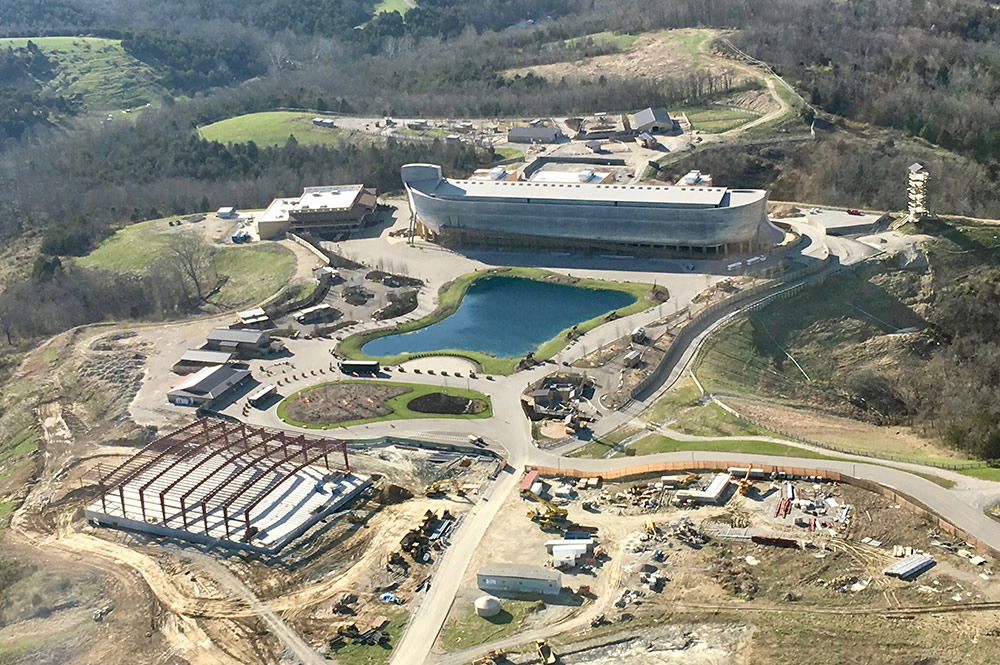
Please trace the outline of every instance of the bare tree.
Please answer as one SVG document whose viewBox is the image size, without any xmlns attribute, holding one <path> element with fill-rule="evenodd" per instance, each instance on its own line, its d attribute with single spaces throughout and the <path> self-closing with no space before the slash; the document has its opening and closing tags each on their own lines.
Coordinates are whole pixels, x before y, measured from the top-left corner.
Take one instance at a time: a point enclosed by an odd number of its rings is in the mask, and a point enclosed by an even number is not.
<svg viewBox="0 0 1000 665">
<path fill-rule="evenodd" d="M 205 302 L 209 293 L 217 286 L 219 277 L 214 264 L 214 250 L 205 240 L 193 233 L 178 233 L 171 236 L 167 243 L 168 250 L 166 258 L 170 265 L 185 279 L 189 281 L 194 290 L 199 303 Z"/>
</svg>

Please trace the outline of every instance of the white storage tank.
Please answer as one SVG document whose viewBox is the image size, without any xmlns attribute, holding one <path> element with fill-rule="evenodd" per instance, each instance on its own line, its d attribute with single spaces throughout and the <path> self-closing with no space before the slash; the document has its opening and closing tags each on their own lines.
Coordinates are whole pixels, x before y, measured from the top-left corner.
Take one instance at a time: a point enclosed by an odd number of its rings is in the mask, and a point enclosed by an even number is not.
<svg viewBox="0 0 1000 665">
<path fill-rule="evenodd" d="M 501 610 L 500 602 L 495 596 L 485 595 L 478 598 L 475 602 L 475 610 L 477 615 L 481 617 L 491 617 L 497 615 Z"/>
</svg>

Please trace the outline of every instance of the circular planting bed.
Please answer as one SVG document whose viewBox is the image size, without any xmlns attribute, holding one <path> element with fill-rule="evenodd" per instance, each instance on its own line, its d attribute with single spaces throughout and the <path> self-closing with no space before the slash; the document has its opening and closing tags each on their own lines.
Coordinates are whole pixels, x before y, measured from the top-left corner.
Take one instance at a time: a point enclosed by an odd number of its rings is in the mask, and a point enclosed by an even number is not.
<svg viewBox="0 0 1000 665">
<path fill-rule="evenodd" d="M 409 388 L 401 386 L 383 385 L 376 383 L 345 383 L 326 384 L 294 394 L 285 404 L 283 417 L 289 420 L 307 425 L 327 425 L 366 419 L 375 419 L 393 414 L 393 410 L 386 402 L 392 398 L 410 392 Z"/>
<path fill-rule="evenodd" d="M 424 413 L 450 415 L 467 415 L 481 413 L 487 409 L 487 404 L 481 400 L 435 392 L 414 398 L 408 402 L 407 407 L 413 411 Z"/>
</svg>

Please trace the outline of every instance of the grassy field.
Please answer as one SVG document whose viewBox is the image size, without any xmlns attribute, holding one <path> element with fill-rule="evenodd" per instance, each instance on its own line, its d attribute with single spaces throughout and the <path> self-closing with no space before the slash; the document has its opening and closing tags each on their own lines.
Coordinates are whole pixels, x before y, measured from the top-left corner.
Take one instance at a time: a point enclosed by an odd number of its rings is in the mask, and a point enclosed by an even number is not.
<svg viewBox="0 0 1000 665">
<path fill-rule="evenodd" d="M 676 385 L 641 416 L 648 422 L 659 423 L 669 419 L 676 418 L 683 410 L 695 406 L 701 398 L 701 393 L 694 382 L 690 377 L 686 377 Z"/>
<path fill-rule="evenodd" d="M 687 116 L 693 129 L 705 133 L 720 133 L 734 129 L 759 117 L 759 114 L 749 110 L 718 106 L 720 107 L 697 107 L 678 110 Z"/>
<path fill-rule="evenodd" d="M 763 441 L 741 440 L 697 441 L 680 441 L 658 434 L 651 434 L 631 444 L 630 448 L 635 450 L 634 456 L 649 455 L 659 453 L 698 451 L 725 452 L 833 460 L 840 458 L 815 452 L 807 449 L 782 444 Z M 623 452 L 616 455 L 616 457 L 626 456 Z"/>
<path fill-rule="evenodd" d="M 79 265 L 89 268 L 99 268 L 121 272 L 141 272 L 155 261 L 163 256 L 167 248 L 167 235 L 158 230 L 166 222 L 166 218 L 137 223 L 124 227 L 102 242 L 93 252 L 76 260 Z"/>
<path fill-rule="evenodd" d="M 618 50 L 623 51 L 627 50 L 633 46 L 638 38 L 637 36 L 623 33 L 608 31 L 604 31 L 566 40 L 562 43 L 566 46 L 571 47 L 589 41 L 596 45 L 613 47 Z"/>
<path fill-rule="evenodd" d="M 480 271 L 464 274 L 442 288 L 439 294 L 438 307 L 434 312 L 420 319 L 399 325 L 389 330 L 363 332 L 351 336 L 339 343 L 338 350 L 344 356 L 354 359 L 377 359 L 386 365 L 398 364 L 409 359 L 434 355 L 447 355 L 465 357 L 479 364 L 482 372 L 489 374 L 509 374 L 514 372 L 521 358 L 500 358 L 472 351 L 443 349 L 435 352 L 415 354 L 402 354 L 375 358 L 365 355 L 361 348 L 372 340 L 383 336 L 408 332 L 428 326 L 445 318 L 456 311 L 469 286 L 479 279 L 498 275 L 543 280 L 557 275 L 541 269 L 515 267 Z M 637 299 L 633 304 L 616 310 L 620 318 L 645 310 L 654 304 L 650 298 L 651 284 L 625 282 L 614 282 L 588 278 L 574 280 L 573 285 L 581 288 L 598 289 L 613 289 L 628 293 Z M 537 349 L 533 357 L 540 360 L 551 358 L 568 344 L 567 329 Z M 596 327 L 605 321 L 605 314 L 577 325 L 579 333 L 584 333 Z"/>
<path fill-rule="evenodd" d="M 80 94 L 88 106 L 97 109 L 116 109 L 136 107 L 163 97 L 168 92 L 157 83 L 157 75 L 151 67 L 127 54 L 122 48 L 119 40 L 84 37 L 39 37 L 30 39 L 47 57 L 58 63 L 57 77 L 47 84 L 47 89 L 59 95 L 69 96 Z M 23 48 L 30 38 L 1 38 L 0 49 Z"/>
<path fill-rule="evenodd" d="M 226 308 L 261 302 L 282 289 L 295 274 L 296 264 L 295 255 L 288 249 L 277 244 L 253 243 L 220 249 L 215 256 L 215 266 L 220 275 L 226 275 L 228 279 L 224 286 L 209 300 L 213 303 Z M 84 267 L 126 272 L 141 273 L 168 253 L 168 233 L 161 231 L 166 218 L 134 224 L 120 229 L 87 256 L 77 259 L 77 263 Z"/>
<path fill-rule="evenodd" d="M 994 467 L 985 467 L 981 468 L 968 469 L 960 470 L 959 473 L 984 480 L 987 480 L 995 482 L 1000 482 L 1000 468 Z"/>
<path fill-rule="evenodd" d="M 517 158 L 521 158 L 525 155 L 523 151 L 515 148 L 511 148 L 495 148 L 494 151 L 502 160 Z"/>
<path fill-rule="evenodd" d="M 773 433 L 748 421 L 733 415 L 714 402 L 700 406 L 687 409 L 680 414 L 675 421 L 669 425 L 670 428 L 683 433 L 696 436 L 748 436 L 769 435 Z"/>
<path fill-rule="evenodd" d="M 687 55 L 693 63 L 700 64 L 704 56 L 701 49 L 702 44 L 716 35 L 718 31 L 710 29 L 693 29 L 688 29 L 670 30 L 660 33 L 660 35 L 676 43 Z"/>
<path fill-rule="evenodd" d="M 425 418 L 453 418 L 468 419 L 489 418 L 493 416 L 491 400 L 488 396 L 478 391 L 460 388 L 386 381 L 345 380 L 343 381 L 321 383 L 299 391 L 287 397 L 278 405 L 277 414 L 285 422 L 300 427 L 316 429 L 330 429 L 382 421 Z M 288 406 L 305 394 L 317 388 L 333 383 L 345 384 L 362 384 L 375 383 L 381 386 L 392 386 L 410 388 L 407 392 L 387 400 L 386 405 L 393 411 L 385 416 L 353 420 L 332 424 L 315 424 L 300 422 L 290 418 L 287 414 Z M 447 395 L 482 400 L 486 405 L 486 409 L 481 413 L 462 415 L 439 414 L 414 411 L 407 406 L 411 400 L 432 393 L 443 393 Z"/>
<path fill-rule="evenodd" d="M 215 122 L 200 128 L 201 136 L 207 140 L 223 143 L 240 143 L 252 141 L 260 146 L 284 145 L 291 135 L 302 145 L 328 145 L 340 143 L 344 135 L 343 130 L 318 127 L 312 125 L 311 120 L 315 117 L 328 117 L 310 113 L 298 112 L 270 111 L 243 115 Z"/>
<path fill-rule="evenodd" d="M 496 616 L 487 618 L 478 616 L 471 610 L 462 616 L 453 619 L 444 626 L 440 638 L 440 644 L 447 651 L 455 651 L 503 638 L 515 634 L 528 617 L 542 608 L 544 604 L 538 600 L 520 600 L 503 598 L 501 602 L 502 609 Z"/>
<path fill-rule="evenodd" d="M 374 6 L 374 14 L 391 12 L 395 11 L 402 15 L 404 15 L 412 7 L 404 0 L 382 0 Z M 413 6 L 417 6 L 417 2 L 413 2 Z"/>
<path fill-rule="evenodd" d="M 296 259 L 294 254 L 286 248 L 275 244 L 251 244 L 242 246 L 222 249 L 215 255 L 215 266 L 220 275 L 226 275 L 229 279 L 216 295 L 211 298 L 212 302 L 224 307 L 234 307 L 247 303 L 259 303 L 276 293 L 292 279 L 296 270 Z"/>
</svg>

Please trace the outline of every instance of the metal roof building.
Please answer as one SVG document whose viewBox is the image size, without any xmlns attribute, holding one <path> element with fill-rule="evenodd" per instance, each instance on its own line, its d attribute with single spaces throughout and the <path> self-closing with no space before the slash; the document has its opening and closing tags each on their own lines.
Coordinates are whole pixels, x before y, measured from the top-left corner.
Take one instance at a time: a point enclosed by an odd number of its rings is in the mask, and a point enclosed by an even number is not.
<svg viewBox="0 0 1000 665">
<path fill-rule="evenodd" d="M 237 357 L 235 353 L 227 351 L 218 351 L 200 349 L 196 350 L 187 350 L 173 367 L 173 371 L 179 373 L 185 373 L 201 367 L 217 365 L 223 365 L 233 361 Z"/>
<path fill-rule="evenodd" d="M 658 132 L 669 131 L 673 129 L 673 121 L 665 109 L 661 108 L 646 108 L 634 114 L 632 118 L 632 128 L 637 131 L 649 133 Z"/>
<path fill-rule="evenodd" d="M 514 143 L 556 143 L 561 135 L 559 128 L 541 127 L 512 127 L 508 132 L 508 141 Z"/>
<path fill-rule="evenodd" d="M 502 564 L 481 568 L 477 573 L 477 584 L 479 588 L 494 593 L 536 593 L 544 595 L 559 595 L 561 588 L 561 574 L 557 571 L 536 566 L 511 564 Z"/>
<path fill-rule="evenodd" d="M 230 365 L 207 366 L 182 381 L 167 393 L 168 402 L 182 406 L 203 406 L 210 407 L 217 400 L 251 376 L 250 369 L 241 369 Z"/>
<path fill-rule="evenodd" d="M 713 255 L 764 249 L 780 241 L 785 235 L 767 220 L 767 191 L 698 186 L 686 187 L 635 185 L 445 179 L 438 164 L 410 164 L 402 166 L 402 176 L 420 235 L 445 245 L 529 246 L 540 249 L 547 248 L 622 251 L 633 253 L 676 253 L 684 255 Z"/>
</svg>

